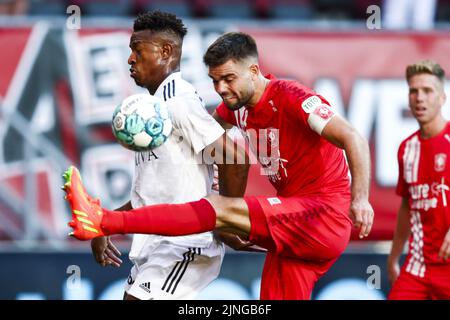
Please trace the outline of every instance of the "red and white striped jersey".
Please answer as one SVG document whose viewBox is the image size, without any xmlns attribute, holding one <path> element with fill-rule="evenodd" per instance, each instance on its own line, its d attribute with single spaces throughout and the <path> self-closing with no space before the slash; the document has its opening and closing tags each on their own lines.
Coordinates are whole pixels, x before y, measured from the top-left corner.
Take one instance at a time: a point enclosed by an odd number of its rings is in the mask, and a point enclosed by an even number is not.
<svg viewBox="0 0 450 320">
<path fill-rule="evenodd" d="M 418 131 L 411 135 L 401 143 L 398 153 L 399 177 L 396 191 L 398 195 L 408 199 L 410 207 L 411 234 L 409 242 L 409 249 L 406 263 L 406 271 L 423 278 L 426 274 L 426 265 L 448 263 L 438 257 L 439 250 L 450 225 L 450 195 L 449 191 L 450 179 L 450 163 L 446 163 L 450 158 L 450 123 L 447 123 L 445 129 L 436 136 L 428 139 L 423 139 Z"/>
</svg>

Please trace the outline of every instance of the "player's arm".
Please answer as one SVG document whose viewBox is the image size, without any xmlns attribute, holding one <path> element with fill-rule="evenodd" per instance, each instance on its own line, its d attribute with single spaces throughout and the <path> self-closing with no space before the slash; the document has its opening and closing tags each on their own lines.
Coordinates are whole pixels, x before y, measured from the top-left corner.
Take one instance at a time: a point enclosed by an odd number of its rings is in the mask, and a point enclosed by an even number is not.
<svg viewBox="0 0 450 320">
<path fill-rule="evenodd" d="M 248 172 L 250 165 L 248 155 L 245 150 L 228 137 L 226 132 L 219 141 L 216 141 L 216 150 L 224 150 L 226 154 L 233 155 L 234 160 L 232 164 L 226 164 L 224 160 L 222 164 L 217 164 L 219 176 L 219 194 L 224 196 L 233 197 L 244 197 L 248 176 Z M 216 238 L 217 238 L 235 250 L 242 251 L 256 251 L 260 252 L 265 250 L 248 241 L 244 240 L 240 237 L 232 233 L 221 230 L 216 230 L 214 231 Z M 214 110 L 213 117 L 225 130 L 231 130 L 234 126 L 224 120 Z M 236 164 L 236 159 L 243 159 L 244 164 Z M 222 159 L 226 160 L 226 155 Z"/>
<path fill-rule="evenodd" d="M 214 146 L 214 155 L 215 163 L 218 167 L 219 181 L 219 193 L 224 196 L 233 197 L 244 197 L 250 164 L 248 155 L 245 151 L 245 149 L 227 135 L 227 130 L 230 130 L 234 126 L 224 121 L 215 111 L 212 116 L 226 131 L 222 137 L 215 141 Z"/>
<path fill-rule="evenodd" d="M 223 196 L 232 197 L 244 197 L 247 182 L 249 167 L 250 165 L 248 155 L 243 148 L 239 146 L 236 142 L 232 140 L 225 134 L 215 142 L 215 152 L 223 150 L 223 157 L 214 157 L 220 161 L 217 162 L 219 179 L 219 194 Z M 255 245 L 252 242 L 245 240 L 238 235 L 222 230 L 215 230 L 214 232 L 216 237 L 234 250 L 243 251 L 248 251 L 265 252 L 266 250 Z M 227 156 L 229 161 L 232 154 L 233 163 L 227 162 Z M 238 159 L 245 160 L 239 165 L 237 161 Z"/>
<path fill-rule="evenodd" d="M 321 135 L 336 146 L 345 150 L 352 178 L 351 191 L 352 197 L 351 202 L 350 213 L 354 222 L 355 227 L 360 228 L 359 237 L 362 238 L 369 235 L 373 224 L 374 212 L 368 200 L 369 194 L 370 172 L 370 153 L 368 143 L 345 119 L 338 115 L 334 115 L 323 129 Z"/>
<path fill-rule="evenodd" d="M 403 252 L 405 244 L 409 237 L 411 232 L 410 225 L 410 211 L 409 202 L 407 198 L 403 197 L 400 207 L 398 211 L 396 228 L 395 230 L 390 253 L 388 257 L 387 265 L 388 271 L 388 278 L 391 285 L 395 282 L 400 272 L 399 260 Z"/>
</svg>

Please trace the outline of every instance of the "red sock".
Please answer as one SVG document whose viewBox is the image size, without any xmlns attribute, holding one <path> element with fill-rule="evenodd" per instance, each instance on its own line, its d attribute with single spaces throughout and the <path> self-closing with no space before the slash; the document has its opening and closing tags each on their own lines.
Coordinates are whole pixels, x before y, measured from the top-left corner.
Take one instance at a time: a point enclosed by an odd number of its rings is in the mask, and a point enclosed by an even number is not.
<svg viewBox="0 0 450 320">
<path fill-rule="evenodd" d="M 126 234 L 130 233 L 151 234 L 170 236 L 186 235 L 210 231 L 214 229 L 216 222 L 216 214 L 212 205 L 205 198 L 201 200 L 182 204 L 162 204 L 142 207 L 128 211 L 112 211 L 103 209 L 104 214 L 101 225 L 103 232 L 108 235 L 115 234 Z"/>
</svg>

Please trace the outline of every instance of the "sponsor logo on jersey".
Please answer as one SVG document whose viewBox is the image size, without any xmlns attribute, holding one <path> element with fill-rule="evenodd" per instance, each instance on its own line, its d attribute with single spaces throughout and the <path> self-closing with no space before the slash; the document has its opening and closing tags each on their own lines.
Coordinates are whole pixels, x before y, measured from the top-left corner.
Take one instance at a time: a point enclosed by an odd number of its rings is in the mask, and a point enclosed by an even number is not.
<svg viewBox="0 0 450 320">
<path fill-rule="evenodd" d="M 303 101 L 303 102 L 301 106 L 303 110 L 307 113 L 310 113 L 314 111 L 318 106 L 322 105 L 322 103 L 321 99 L 317 96 L 312 96 Z"/>
<path fill-rule="evenodd" d="M 425 199 L 413 200 L 411 204 L 411 209 L 414 210 L 422 210 L 426 212 L 427 211 L 431 209 L 436 209 L 438 205 L 438 199 L 436 198 L 433 198 L 429 199 Z"/>
<path fill-rule="evenodd" d="M 450 190 L 449 186 L 445 184 L 445 180 L 443 176 L 440 182 L 434 182 L 430 184 L 422 184 L 412 185 L 408 187 L 409 191 L 412 202 L 411 203 L 411 209 L 416 210 L 420 210 L 427 211 L 431 209 L 435 209 L 438 207 L 439 197 L 441 197 L 443 206 L 446 207 L 447 205 L 447 197 L 446 192 Z"/>
<path fill-rule="evenodd" d="M 446 160 L 447 155 L 443 153 L 438 153 L 440 154 L 436 154 L 434 160 L 434 168 L 436 172 L 441 172 L 445 170 Z"/>
</svg>

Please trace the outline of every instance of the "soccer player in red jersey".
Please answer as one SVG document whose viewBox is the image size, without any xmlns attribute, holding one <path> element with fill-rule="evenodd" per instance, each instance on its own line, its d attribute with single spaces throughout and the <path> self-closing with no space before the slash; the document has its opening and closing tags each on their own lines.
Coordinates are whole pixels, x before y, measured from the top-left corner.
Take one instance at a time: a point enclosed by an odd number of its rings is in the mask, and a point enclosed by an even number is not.
<svg viewBox="0 0 450 320">
<path fill-rule="evenodd" d="M 392 285 L 388 299 L 450 299 L 450 229 L 450 211 L 447 196 L 449 190 L 450 168 L 446 161 L 450 158 L 450 125 L 444 118 L 441 111 L 446 99 L 444 88 L 445 73 L 441 66 L 433 61 L 426 60 L 407 66 L 406 77 L 409 88 L 409 107 L 419 126 L 419 130 L 401 142 L 398 153 L 399 175 L 396 192 L 403 198 L 398 212 L 397 225 L 388 262 L 389 279 Z M 406 260 L 400 271 L 399 258 L 409 237 L 409 248 Z"/>
<path fill-rule="evenodd" d="M 226 128 L 237 125 L 248 141 L 277 192 L 277 197 L 255 197 L 233 198 L 214 195 L 187 204 L 155 205 L 128 211 L 116 212 L 102 208 L 88 196 L 82 187 L 78 172 L 73 167 L 66 175 L 66 192 L 73 211 L 73 220 L 68 224 L 74 229 L 72 236 L 84 240 L 108 234 L 123 233 L 150 233 L 174 236 L 202 232 L 214 229 L 219 230 L 225 235 L 236 236 L 268 250 L 261 285 L 261 299 L 309 299 L 314 285 L 344 251 L 349 241 L 352 222 L 359 228 L 361 238 L 368 235 L 373 224 L 374 212 L 368 200 L 370 163 L 368 144 L 344 119 L 337 114 L 326 100 L 312 90 L 294 81 L 279 80 L 270 75 L 264 76 L 259 69 L 257 48 L 254 39 L 247 34 L 233 32 L 221 36 L 207 50 L 204 59 L 216 90 L 223 100 L 213 116 Z M 351 186 L 343 150 L 346 154 L 352 178 Z"/>
</svg>

